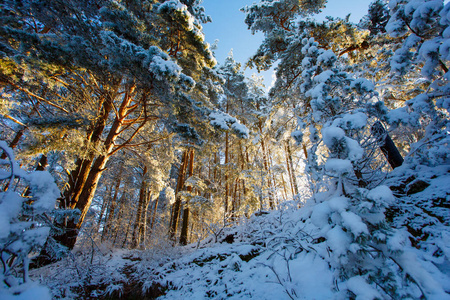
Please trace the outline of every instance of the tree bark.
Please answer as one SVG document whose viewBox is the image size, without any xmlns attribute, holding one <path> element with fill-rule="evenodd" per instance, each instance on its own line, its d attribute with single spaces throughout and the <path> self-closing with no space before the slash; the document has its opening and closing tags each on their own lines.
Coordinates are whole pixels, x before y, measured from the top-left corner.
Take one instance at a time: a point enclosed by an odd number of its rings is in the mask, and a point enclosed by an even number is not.
<svg viewBox="0 0 450 300">
<path fill-rule="evenodd" d="M 184 180 L 185 174 L 187 168 L 188 160 L 188 150 L 184 150 L 182 157 L 182 161 L 180 167 L 178 176 L 176 189 L 175 194 L 175 202 L 173 205 L 172 212 L 172 216 L 169 231 L 169 238 L 173 240 L 174 240 L 175 236 L 178 226 L 178 221 L 180 212 L 181 204 L 181 198 L 179 194 L 184 184 Z"/>
<path fill-rule="evenodd" d="M 153 229 L 156 219 L 156 215 L 158 207 L 159 197 L 156 197 L 155 202 L 153 209 L 151 222 L 150 225 L 150 229 L 152 233 Z"/>
<path fill-rule="evenodd" d="M 188 239 L 189 214 L 189 210 L 188 203 L 186 203 L 186 206 L 183 211 L 183 216 L 181 232 L 180 237 L 180 244 L 183 245 L 187 245 Z M 189 153 L 189 162 L 188 177 L 189 177 L 193 176 L 194 160 L 194 149 L 192 148 Z M 187 189 L 188 192 L 192 192 L 192 186 L 188 186 Z"/>
<path fill-rule="evenodd" d="M 103 242 L 109 232 L 111 228 L 112 222 L 114 216 L 115 208 L 117 204 L 117 199 L 121 182 L 121 178 L 122 168 L 116 181 L 116 183 L 114 193 L 114 195 L 110 202 L 108 209 L 107 215 L 105 220 L 105 224 L 103 229 L 101 241 Z"/>
<path fill-rule="evenodd" d="M 116 243 L 116 242 L 120 229 L 122 226 L 123 220 L 124 210 L 123 206 L 126 201 L 126 193 L 127 195 L 126 188 L 126 184 L 124 187 L 123 193 L 119 201 L 118 206 L 118 213 L 117 218 L 114 223 L 115 223 L 115 225 L 111 230 L 111 236 L 115 235 L 114 236 L 113 243 L 112 241 L 113 247 Z"/>
<path fill-rule="evenodd" d="M 286 141 L 285 148 L 285 153 L 286 163 L 288 174 L 289 182 L 290 184 L 292 197 L 294 197 L 295 194 L 294 189 L 294 185 L 292 179 L 292 173 L 291 166 L 289 162 L 289 154 L 287 148 L 288 141 Z"/>
<path fill-rule="evenodd" d="M 72 219 L 68 221 L 65 227 L 66 232 L 61 235 L 53 237 L 57 242 L 71 250 L 75 245 L 79 230 L 81 227 L 92 202 L 98 184 L 107 162 L 110 157 L 116 141 L 127 115 L 132 98 L 130 94 L 134 88 L 131 88 L 124 96 L 122 102 L 115 119 L 111 126 L 103 145 L 103 154 L 98 155 L 93 161 L 92 165 L 89 164 L 91 160 L 80 160 L 78 167 L 79 171 L 77 175 L 77 179 L 73 181 L 75 184 L 75 189 L 70 190 L 68 194 L 70 198 L 70 208 L 80 210 L 80 215 L 77 222 Z M 101 133 L 106 125 L 107 113 L 105 113 L 106 116 L 98 123 L 100 123 L 94 130 L 90 141 L 100 139 Z M 112 109 L 105 107 L 104 110 L 106 112 Z M 110 102 L 105 100 L 105 104 Z M 112 107 L 112 103 L 108 104 Z"/>
<path fill-rule="evenodd" d="M 290 169 L 290 180 L 292 185 L 292 189 L 294 193 L 293 196 L 298 195 L 299 192 L 295 174 L 294 169 L 293 161 L 292 156 L 292 152 L 290 147 L 290 143 L 288 140 L 286 143 L 286 151 L 288 163 L 288 165 Z"/>
<path fill-rule="evenodd" d="M 113 100 L 108 96 L 107 99 L 103 101 L 101 112 L 96 122 L 87 133 L 85 146 L 89 152 L 86 158 L 78 158 L 76 162 L 76 167 L 69 177 L 69 187 L 64 194 L 65 207 L 69 207 L 74 208 L 80 196 L 90 172 L 93 161 L 95 157 L 95 149 L 98 148 L 101 138 L 101 136 L 106 126 L 109 114 L 113 108 Z"/>
<path fill-rule="evenodd" d="M 112 185 L 110 185 L 107 189 L 107 195 L 103 200 L 102 204 L 101 209 L 97 223 L 96 230 L 97 233 L 99 229 L 103 218 L 103 217 L 110 202 L 112 197 Z"/>
<path fill-rule="evenodd" d="M 261 146 L 263 157 L 263 163 L 265 171 L 267 177 L 267 181 L 269 192 L 268 191 L 269 205 L 270 209 L 274 209 L 274 198 L 271 181 L 271 177 L 269 167 L 269 161 L 268 156 L 266 151 L 266 147 L 264 139 L 262 135 L 262 128 L 260 123 L 261 142 Z"/>
<path fill-rule="evenodd" d="M 133 228 L 131 248 L 138 248 L 141 242 L 142 232 L 146 225 L 146 215 L 145 213 L 147 209 L 148 204 L 147 193 L 147 181 L 145 177 L 147 173 L 147 166 L 144 166 L 143 171 L 143 176 L 140 189 L 139 196 L 139 200 L 136 218 Z"/>
<path fill-rule="evenodd" d="M 229 136 L 228 132 L 226 132 L 225 147 L 225 179 L 224 177 L 225 183 L 225 191 L 224 206 L 224 210 L 225 216 L 224 214 L 224 219 L 225 221 L 225 217 L 228 212 L 228 205 L 229 199 L 228 201 L 229 195 L 228 169 L 229 157 Z"/>
<path fill-rule="evenodd" d="M 393 169 L 402 165 L 404 160 L 394 143 L 380 121 L 376 121 L 372 127 L 371 130 L 377 140 L 378 140 L 379 146 L 389 163 Z"/>
<path fill-rule="evenodd" d="M 19 141 L 23 135 L 25 131 L 26 127 L 22 127 L 15 135 L 15 136 L 11 142 L 10 141 L 9 146 L 12 150 L 13 149 L 18 145 Z M 6 153 L 2 153 L 0 159 L 6 159 L 7 157 Z"/>
</svg>

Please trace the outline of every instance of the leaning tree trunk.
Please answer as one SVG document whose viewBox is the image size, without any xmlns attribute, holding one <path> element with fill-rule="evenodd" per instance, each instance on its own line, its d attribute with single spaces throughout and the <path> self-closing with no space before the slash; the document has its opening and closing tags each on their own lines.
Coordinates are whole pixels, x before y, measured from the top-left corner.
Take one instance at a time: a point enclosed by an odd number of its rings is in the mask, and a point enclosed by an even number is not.
<svg viewBox="0 0 450 300">
<path fill-rule="evenodd" d="M 89 154 L 85 157 L 76 159 L 76 168 L 70 173 L 69 177 L 68 188 L 64 194 L 64 202 L 59 206 L 66 208 L 73 208 L 77 203 L 89 175 L 96 151 L 94 149 L 98 148 L 101 142 L 101 137 L 107 123 L 110 112 L 113 110 L 113 100 L 109 95 L 103 99 L 101 111 L 95 123 L 88 131 L 85 141 L 85 146 Z"/>
<path fill-rule="evenodd" d="M 377 121 L 372 126 L 371 130 L 373 134 L 377 140 L 380 148 L 383 153 L 388 161 L 390 165 L 393 169 L 402 165 L 404 160 L 394 143 L 385 129 L 381 123 L 381 122 Z"/>
<path fill-rule="evenodd" d="M 117 137 L 121 134 L 121 130 L 126 121 L 127 116 L 135 107 L 130 105 L 133 99 L 131 95 L 135 87 L 131 87 L 124 95 L 119 109 L 115 111 L 115 118 L 102 145 L 102 154 L 98 155 L 92 160 L 92 156 L 85 159 L 78 159 L 75 172 L 70 179 L 71 188 L 66 192 L 66 204 L 69 204 L 71 209 L 75 209 L 79 211 L 79 215 L 78 219 L 72 218 L 61 224 L 57 224 L 65 230 L 62 234 L 55 233 L 52 237 L 56 242 L 70 250 L 74 247 L 81 227 L 94 197 L 98 184 L 107 162 L 111 156 L 118 151 L 118 147 L 113 151 Z M 88 135 L 88 140 L 87 144 L 94 143 L 94 145 L 101 140 L 102 133 L 105 128 L 109 113 L 113 109 L 112 97 L 109 97 L 103 104 L 102 113 L 93 129 Z M 40 260 L 41 263 L 46 264 L 55 260 L 51 256 Z"/>
</svg>

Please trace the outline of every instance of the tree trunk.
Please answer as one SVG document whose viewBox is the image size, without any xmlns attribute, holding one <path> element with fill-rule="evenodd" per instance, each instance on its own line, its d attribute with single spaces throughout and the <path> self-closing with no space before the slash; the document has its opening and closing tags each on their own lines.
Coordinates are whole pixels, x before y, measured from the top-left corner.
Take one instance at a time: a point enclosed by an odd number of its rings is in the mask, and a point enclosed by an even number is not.
<svg viewBox="0 0 450 300">
<path fill-rule="evenodd" d="M 133 223 L 133 219 L 132 214 L 129 219 L 129 221 L 125 232 L 125 236 L 122 244 L 122 248 L 126 248 L 124 247 L 126 246 L 128 241 L 128 237 L 131 225 Z"/>
<path fill-rule="evenodd" d="M 12 150 L 13 149 L 18 145 L 19 141 L 23 135 L 25 131 L 26 127 L 22 127 L 15 135 L 15 136 L 11 142 L 10 141 L 9 146 Z M 2 153 L 0 159 L 6 159 L 7 157 L 6 153 Z"/>
<path fill-rule="evenodd" d="M 147 173 L 147 166 L 144 166 L 143 171 L 143 177 L 140 190 L 139 196 L 138 211 L 137 209 L 136 219 L 133 228 L 131 247 L 136 248 L 140 246 L 141 240 L 141 233 L 146 224 L 146 219 L 147 201 L 147 181 L 145 177 Z"/>
<path fill-rule="evenodd" d="M 287 196 L 287 191 L 286 184 L 283 174 L 280 174 L 281 179 L 283 187 L 283 196 L 285 197 L 282 197 L 286 200 L 288 199 Z"/>
<path fill-rule="evenodd" d="M 288 140 L 286 143 L 286 152 L 288 163 L 288 168 L 290 168 L 290 181 L 292 186 L 293 194 L 294 192 L 293 197 L 299 193 L 296 177 L 295 175 L 293 161 L 292 156 L 292 152 L 290 147 L 290 143 Z"/>
<path fill-rule="evenodd" d="M 103 242 L 110 230 L 112 225 L 112 221 L 114 216 L 115 208 L 117 204 L 117 199 L 119 191 L 121 180 L 121 178 L 122 168 L 117 179 L 115 187 L 114 195 L 110 202 L 108 209 L 107 215 L 105 220 L 105 224 L 103 229 L 101 241 Z M 124 189 L 125 191 L 125 187 L 124 185 Z"/>
<path fill-rule="evenodd" d="M 66 232 L 61 235 L 52 237 L 62 245 L 71 250 L 75 245 L 79 230 L 81 227 L 92 202 L 99 181 L 114 147 L 115 141 L 119 135 L 124 121 L 127 115 L 132 98 L 129 91 L 124 96 L 116 117 L 111 126 L 103 146 L 104 147 L 103 154 L 97 156 L 89 168 L 89 160 L 81 160 L 79 167 L 80 172 L 77 175 L 76 185 L 76 189 L 70 191 L 69 196 L 71 196 L 70 203 L 72 209 L 77 209 L 81 212 L 77 222 L 72 219 L 68 221 L 65 227 Z M 99 139 L 107 120 L 107 116 L 102 119 L 102 124 L 95 129 L 91 139 Z M 84 181 L 86 173 L 88 174 Z"/>
<path fill-rule="evenodd" d="M 400 153 L 392 140 L 389 135 L 384 128 L 380 121 L 376 121 L 372 127 L 371 130 L 376 139 L 378 140 L 380 149 L 383 153 L 388 161 L 390 165 L 393 169 L 402 165 L 404 161 Z"/>
<path fill-rule="evenodd" d="M 126 186 L 124 186 L 124 190 L 122 195 L 118 204 L 118 213 L 117 218 L 114 223 L 115 226 L 111 229 L 111 236 L 114 236 L 113 243 L 112 241 L 113 247 L 116 243 L 116 242 L 120 229 L 122 226 L 123 221 L 124 209 L 123 207 L 126 200 Z"/>
<path fill-rule="evenodd" d="M 269 205 L 270 209 L 274 209 L 274 197 L 272 188 L 270 172 L 269 167 L 269 161 L 268 156 L 266 150 L 264 139 L 262 135 L 262 130 L 260 126 L 261 138 L 261 146 L 263 157 L 263 163 L 266 175 L 267 175 L 267 181 L 269 192 L 268 191 L 269 201 Z"/>
<path fill-rule="evenodd" d="M 96 229 L 97 233 L 99 229 L 104 215 L 106 211 L 106 209 L 110 203 L 112 196 L 112 185 L 110 185 L 107 189 L 107 195 L 103 200 L 103 201 L 97 224 L 97 231 Z"/>
<path fill-rule="evenodd" d="M 141 219 L 142 219 L 141 225 L 139 229 L 139 238 L 140 246 L 142 249 L 142 245 L 145 245 L 146 241 L 146 231 L 148 224 L 148 208 L 152 195 L 148 193 L 146 193 L 145 196 L 145 200 L 144 207 Z"/>
<path fill-rule="evenodd" d="M 294 185 L 292 179 L 292 172 L 290 163 L 289 158 L 289 154 L 287 146 L 289 142 L 290 141 L 286 141 L 285 148 L 285 153 L 286 163 L 288 174 L 289 182 L 290 184 L 292 197 L 294 197 L 295 193 L 294 189 Z"/>
<path fill-rule="evenodd" d="M 169 238 L 173 240 L 174 240 L 175 235 L 178 227 L 178 223 L 181 205 L 181 198 L 179 194 L 184 184 L 184 178 L 188 163 L 188 150 L 183 151 L 182 160 L 180 167 L 178 176 L 176 189 L 175 194 L 175 202 L 173 205 L 172 212 L 172 216 L 169 231 Z"/>
<path fill-rule="evenodd" d="M 181 228 L 180 240 L 180 244 L 183 245 L 187 245 L 188 239 L 189 214 L 189 210 L 188 203 L 186 203 L 186 206 L 183 212 L 182 229 Z M 190 149 L 189 158 L 189 168 L 188 175 L 189 177 L 193 176 L 194 160 L 194 148 Z M 192 186 L 188 186 L 187 189 L 188 192 L 192 192 Z"/>
<path fill-rule="evenodd" d="M 268 156 L 269 168 L 269 180 L 272 179 L 272 192 L 274 200 L 274 204 L 278 206 L 279 202 L 278 196 L 276 192 L 276 187 L 277 187 L 275 175 L 272 169 L 274 165 L 273 162 L 272 154 L 269 147 L 267 147 Z"/>
<path fill-rule="evenodd" d="M 88 132 L 85 141 L 85 146 L 88 150 L 88 155 L 84 158 L 77 158 L 75 170 L 70 173 L 69 180 L 69 187 L 64 194 L 64 201 L 65 199 L 64 207 L 74 207 L 78 201 L 87 179 L 95 156 L 95 151 L 101 142 L 101 136 L 106 126 L 110 112 L 113 108 L 113 100 L 109 97 L 102 103 L 102 110 L 96 122 Z"/>
<path fill-rule="evenodd" d="M 159 197 L 156 197 L 155 202 L 153 209 L 151 222 L 150 224 L 150 228 L 151 232 L 152 232 L 156 219 L 156 215 L 158 207 Z"/>
<path fill-rule="evenodd" d="M 228 212 L 228 205 L 229 199 L 228 201 L 229 195 L 228 169 L 229 157 L 229 136 L 228 132 L 226 132 L 225 149 L 225 190 L 224 207 L 224 211 L 225 215 L 224 216 L 224 221 L 226 216 L 226 215 Z"/>
</svg>

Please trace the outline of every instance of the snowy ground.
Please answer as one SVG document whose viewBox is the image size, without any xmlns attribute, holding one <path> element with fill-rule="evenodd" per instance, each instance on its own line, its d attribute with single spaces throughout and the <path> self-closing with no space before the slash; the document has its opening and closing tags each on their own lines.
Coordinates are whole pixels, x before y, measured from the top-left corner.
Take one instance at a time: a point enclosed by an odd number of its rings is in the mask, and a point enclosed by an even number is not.
<svg viewBox="0 0 450 300">
<path fill-rule="evenodd" d="M 386 182 L 394 190 L 395 202 L 383 213 L 357 213 L 354 200 L 342 196 L 334 197 L 330 194 L 318 195 L 299 210 L 296 202 L 287 203 L 278 210 L 252 217 L 241 225 L 226 228 L 215 243 L 213 237 L 206 239 L 197 250 L 196 244 L 180 247 L 173 247 L 164 243 L 155 249 L 145 251 L 129 250 L 111 250 L 102 246 L 86 247 L 57 263 L 31 272 L 32 277 L 49 287 L 55 299 L 207 299 L 350 299 L 450 299 L 450 235 L 449 190 L 447 186 L 450 179 L 449 168 L 445 166 L 430 168 L 418 166 L 410 170 L 406 165 L 392 173 Z M 387 199 L 390 193 L 386 187 L 378 187 L 365 193 L 365 197 L 379 203 Z M 375 219 L 384 219 L 385 214 L 388 227 L 376 225 Z M 361 201 L 358 206 L 368 206 L 368 202 Z"/>
</svg>

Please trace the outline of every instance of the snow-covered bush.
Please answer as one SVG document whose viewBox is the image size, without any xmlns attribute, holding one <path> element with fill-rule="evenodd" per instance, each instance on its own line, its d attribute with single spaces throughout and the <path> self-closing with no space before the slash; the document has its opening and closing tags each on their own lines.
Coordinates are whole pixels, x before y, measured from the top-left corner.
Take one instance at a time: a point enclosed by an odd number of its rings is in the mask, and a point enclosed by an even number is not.
<svg viewBox="0 0 450 300">
<path fill-rule="evenodd" d="M 60 193 L 52 177 L 48 172 L 38 171 L 28 173 L 20 169 L 14 158 L 13 152 L 4 141 L 0 141 L 0 147 L 8 157 L 0 161 L 3 168 L 0 171 L 0 178 L 6 185 L 0 193 L 0 251 L 2 266 L 2 270 L 0 274 L 0 294 L 4 295 L 9 299 L 24 299 L 31 296 L 35 299 L 50 299 L 50 295 L 47 289 L 31 281 L 28 272 L 30 259 L 40 251 L 48 236 L 51 222 L 47 213 L 54 209 L 55 202 Z M 25 184 L 30 192 L 25 192 L 21 195 L 17 189 Z"/>
</svg>

